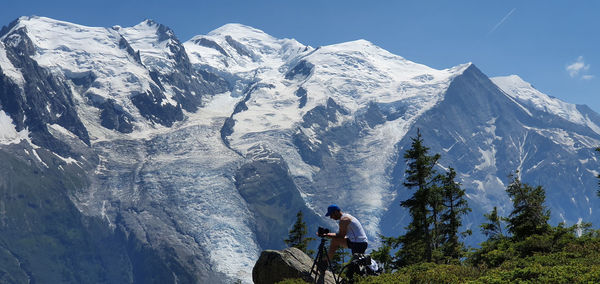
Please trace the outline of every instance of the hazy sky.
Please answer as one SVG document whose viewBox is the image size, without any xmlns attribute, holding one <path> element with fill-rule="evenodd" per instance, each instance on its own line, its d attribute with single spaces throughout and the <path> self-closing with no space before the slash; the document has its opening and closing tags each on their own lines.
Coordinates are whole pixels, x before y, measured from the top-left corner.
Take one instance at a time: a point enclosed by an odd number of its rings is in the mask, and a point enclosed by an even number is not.
<svg viewBox="0 0 600 284">
<path fill-rule="evenodd" d="M 277 38 L 294 38 L 300 42 L 314 47 L 359 39 L 365 39 L 393 53 L 415 62 L 441 69 L 471 61 L 490 77 L 517 74 L 543 92 L 571 103 L 586 104 L 600 113 L 600 1 L 415 1 L 338 0 L 266 1 L 171 1 L 148 0 L 142 1 L 88 0 L 2 0 L 0 7 L 0 25 L 5 25 L 22 15 L 39 15 L 89 26 L 131 26 L 149 18 L 172 28 L 182 42 L 198 34 L 204 34 L 227 23 L 240 23 L 260 29 Z"/>
</svg>

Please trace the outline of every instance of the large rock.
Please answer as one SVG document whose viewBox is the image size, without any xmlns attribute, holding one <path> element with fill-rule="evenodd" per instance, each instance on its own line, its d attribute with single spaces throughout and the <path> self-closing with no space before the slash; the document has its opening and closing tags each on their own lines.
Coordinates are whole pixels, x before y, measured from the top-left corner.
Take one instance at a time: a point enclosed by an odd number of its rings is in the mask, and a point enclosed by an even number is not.
<svg viewBox="0 0 600 284">
<path fill-rule="evenodd" d="M 334 276 L 329 270 L 324 274 L 315 275 L 310 273 L 314 260 L 300 250 L 292 247 L 280 251 L 274 250 L 264 250 L 253 268 L 252 276 L 254 284 L 269 284 L 276 283 L 285 279 L 297 278 L 301 278 L 311 283 L 335 284 Z"/>
</svg>

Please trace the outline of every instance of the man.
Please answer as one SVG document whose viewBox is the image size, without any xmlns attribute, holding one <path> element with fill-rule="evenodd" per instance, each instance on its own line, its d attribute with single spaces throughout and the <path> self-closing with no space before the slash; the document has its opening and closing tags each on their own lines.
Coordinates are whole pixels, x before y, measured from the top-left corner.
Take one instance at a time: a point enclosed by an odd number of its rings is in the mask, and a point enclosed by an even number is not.
<svg viewBox="0 0 600 284">
<path fill-rule="evenodd" d="M 365 253 L 368 243 L 367 237 L 363 228 L 359 221 L 354 217 L 347 213 L 343 213 L 341 209 L 337 205 L 333 204 L 328 207 L 326 215 L 332 219 L 339 221 L 339 229 L 337 233 L 329 233 L 321 236 L 331 238 L 331 242 L 328 253 L 329 260 L 333 259 L 334 254 L 339 247 L 350 248 L 353 254 L 356 253 Z"/>
</svg>

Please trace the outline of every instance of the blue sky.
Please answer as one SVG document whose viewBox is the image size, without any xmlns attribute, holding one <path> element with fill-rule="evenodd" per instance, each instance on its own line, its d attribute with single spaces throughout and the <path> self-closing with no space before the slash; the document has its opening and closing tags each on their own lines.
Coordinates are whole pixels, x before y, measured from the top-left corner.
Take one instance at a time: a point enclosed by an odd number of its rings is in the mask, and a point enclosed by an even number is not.
<svg viewBox="0 0 600 284">
<path fill-rule="evenodd" d="M 440 69 L 471 61 L 490 77 L 517 74 L 543 92 L 571 103 L 586 104 L 600 113 L 600 1 L 416 1 L 357 1 L 353 0 L 253 1 L 177 1 L 77 0 L 31 1 L 5 0 L 0 6 L 0 25 L 5 25 L 22 15 L 39 15 L 89 26 L 131 26 L 149 18 L 172 28 L 182 42 L 198 34 L 204 34 L 227 23 L 240 23 L 260 29 L 278 38 L 294 38 L 300 42 L 314 47 L 359 39 L 366 39 L 391 52 L 416 62 Z"/>
</svg>

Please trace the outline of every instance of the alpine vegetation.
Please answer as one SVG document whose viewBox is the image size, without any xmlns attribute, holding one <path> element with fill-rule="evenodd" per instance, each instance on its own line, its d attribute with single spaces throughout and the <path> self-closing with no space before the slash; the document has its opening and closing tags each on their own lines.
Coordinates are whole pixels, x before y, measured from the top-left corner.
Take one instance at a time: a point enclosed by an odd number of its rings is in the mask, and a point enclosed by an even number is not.
<svg viewBox="0 0 600 284">
<path fill-rule="evenodd" d="M 374 257 L 388 268 L 396 268 L 424 262 L 449 263 L 457 263 L 465 256 L 466 248 L 460 236 L 471 235 L 470 230 L 460 234 L 459 231 L 462 227 L 462 220 L 464 215 L 471 211 L 465 196 L 465 192 L 455 180 L 456 173 L 452 167 L 445 173 L 437 173 L 436 166 L 442 155 L 437 154 L 430 155 L 419 130 L 417 130 L 417 136 L 412 138 L 411 148 L 407 149 L 404 155 L 407 165 L 404 186 L 408 189 L 414 189 L 413 195 L 399 204 L 408 209 L 411 219 L 404 234 L 396 238 L 390 237 L 382 237 L 387 243 L 374 253 Z M 390 249 L 397 249 L 394 259 L 388 256 Z"/>
</svg>

